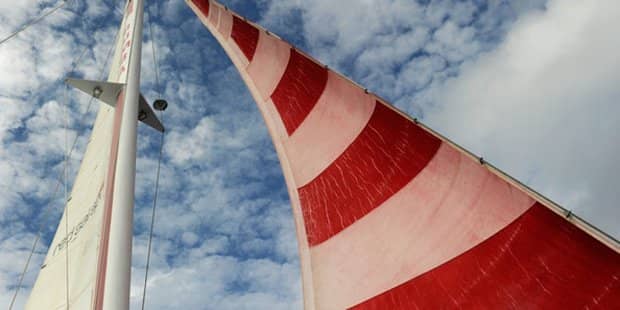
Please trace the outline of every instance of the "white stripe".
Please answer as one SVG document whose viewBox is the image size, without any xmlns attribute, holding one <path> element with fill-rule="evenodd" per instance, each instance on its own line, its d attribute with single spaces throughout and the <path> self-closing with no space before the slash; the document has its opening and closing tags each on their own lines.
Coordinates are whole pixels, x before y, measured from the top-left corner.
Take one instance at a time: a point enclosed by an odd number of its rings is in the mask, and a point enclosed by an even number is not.
<svg viewBox="0 0 620 310">
<path fill-rule="evenodd" d="M 217 27 L 219 22 L 220 16 L 220 12 L 222 9 L 217 5 L 213 5 L 213 3 L 210 3 L 209 14 L 208 19 L 211 24 L 216 27 Z"/>
<path fill-rule="evenodd" d="M 213 25 L 212 23 L 213 28 L 218 30 L 222 35 L 222 36 L 229 48 L 232 53 L 229 53 L 228 56 L 233 57 L 237 60 L 242 67 L 239 67 L 239 71 L 240 70 L 247 68 L 248 64 L 250 63 L 248 59 L 231 36 L 232 34 L 233 16 L 231 12 L 223 9 L 220 5 L 219 10 L 220 14 L 219 25 Z M 209 8 L 209 12 L 211 11 Z"/>
<path fill-rule="evenodd" d="M 259 33 L 259 39 L 253 59 L 247 69 L 249 75 L 253 80 L 263 100 L 265 100 L 270 97 L 280 81 L 288 64 L 290 56 L 290 45 L 277 38 L 266 34 L 262 29 Z"/>
<path fill-rule="evenodd" d="M 318 309 L 343 309 L 357 304 L 407 281 L 457 256 L 488 238 L 513 221 L 533 204 L 533 200 L 443 142 L 437 153 L 424 170 L 404 188 L 370 213 L 324 243 L 311 248 L 311 255 L 316 303 Z"/>
<path fill-rule="evenodd" d="M 230 37 L 232 29 L 232 13 L 224 9 L 218 4 L 220 11 L 220 15 L 219 22 L 217 26 L 218 31 L 222 36 L 225 39 L 231 38 Z"/>
<path fill-rule="evenodd" d="M 329 70 L 326 88 L 313 109 L 285 144 L 286 149 L 294 176 L 298 187 L 305 185 L 316 177 L 346 150 L 364 128 L 373 113 L 376 99 L 337 74 Z"/>
</svg>

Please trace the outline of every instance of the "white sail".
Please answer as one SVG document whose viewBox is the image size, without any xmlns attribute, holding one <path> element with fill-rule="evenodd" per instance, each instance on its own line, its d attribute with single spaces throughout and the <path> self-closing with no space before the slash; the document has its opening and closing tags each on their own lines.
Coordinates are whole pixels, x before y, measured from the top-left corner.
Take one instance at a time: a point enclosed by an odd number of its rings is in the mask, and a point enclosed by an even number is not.
<svg viewBox="0 0 620 310">
<path fill-rule="evenodd" d="M 71 309 L 90 309 L 94 302 L 98 270 L 100 243 L 103 224 L 106 194 L 109 178 L 113 178 L 114 170 L 109 169 L 111 160 L 115 156 L 112 145 L 119 142 L 113 140 L 115 125 L 115 108 L 107 104 L 100 104 L 99 111 L 76 179 L 57 230 L 26 305 L 26 309 L 67 309 L 67 299 Z M 134 34 L 137 1 L 129 0 L 127 4 L 119 33 L 115 45 L 115 51 L 107 82 L 126 83 L 131 44 Z"/>
</svg>

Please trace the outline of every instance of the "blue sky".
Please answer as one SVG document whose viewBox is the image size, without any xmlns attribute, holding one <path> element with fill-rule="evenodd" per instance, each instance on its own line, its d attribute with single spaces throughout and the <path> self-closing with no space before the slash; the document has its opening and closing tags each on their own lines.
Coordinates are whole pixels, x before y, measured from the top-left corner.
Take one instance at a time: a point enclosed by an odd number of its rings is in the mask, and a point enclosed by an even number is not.
<svg viewBox="0 0 620 310">
<path fill-rule="evenodd" d="M 613 0 L 589 1 L 567 0 L 492 1 L 328 0 L 285 1 L 263 0 L 254 1 L 222 0 L 223 4 L 288 40 L 473 151 L 616 237 L 620 236 L 617 186 L 620 167 L 617 160 L 619 123 L 620 38 L 613 32 L 620 27 L 620 4 Z M 301 291 L 294 225 L 278 160 L 260 115 L 240 77 L 221 48 L 182 0 L 147 2 L 147 18 L 153 19 L 164 96 L 171 104 L 165 116 L 167 134 L 147 304 L 149 309 L 301 309 Z M 62 172 L 64 88 L 60 82 L 74 58 L 88 45 L 88 50 L 73 75 L 96 80 L 121 18 L 112 1 L 76 1 L 41 24 L 0 47 L 0 224 L 0 302 L 7 305 L 39 225 L 43 223 L 46 243 L 40 246 L 19 300 L 23 304 L 62 210 L 60 198 L 51 201 L 53 189 Z M 139 307 L 159 138 L 151 129 L 140 126 L 133 265 L 132 308 Z M 75 176 L 98 105 L 87 110 L 88 98 L 70 89 L 70 136 L 79 140 L 70 165 Z M 57 1 L 30 1 L 0 3 L 0 38 L 9 33 Z M 145 29 L 142 89 L 150 101 L 157 97 L 148 29 Z M 41 215 L 49 207 L 50 217 Z"/>
</svg>

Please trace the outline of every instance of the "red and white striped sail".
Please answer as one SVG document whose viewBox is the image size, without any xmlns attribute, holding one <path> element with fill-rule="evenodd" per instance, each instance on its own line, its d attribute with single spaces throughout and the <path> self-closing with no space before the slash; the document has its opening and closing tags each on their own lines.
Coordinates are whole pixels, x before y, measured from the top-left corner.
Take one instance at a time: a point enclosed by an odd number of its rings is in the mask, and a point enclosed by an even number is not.
<svg viewBox="0 0 620 310">
<path fill-rule="evenodd" d="M 620 309 L 620 257 L 617 244 L 612 241 L 604 244 L 554 212 L 534 197 L 455 146 L 412 121 L 383 101 L 317 62 L 272 34 L 246 21 L 216 2 L 205 0 L 188 0 L 189 5 L 224 48 L 241 74 L 263 115 L 278 153 L 288 187 L 296 223 L 302 270 L 305 309 L 436 309 L 462 307 L 471 308 L 588 308 Z"/>
</svg>

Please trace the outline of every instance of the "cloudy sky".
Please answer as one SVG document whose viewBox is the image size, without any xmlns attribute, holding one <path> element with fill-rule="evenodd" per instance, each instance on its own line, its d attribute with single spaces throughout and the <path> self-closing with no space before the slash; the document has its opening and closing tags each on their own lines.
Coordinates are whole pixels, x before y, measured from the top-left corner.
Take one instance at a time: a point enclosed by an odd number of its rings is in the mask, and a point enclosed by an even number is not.
<svg viewBox="0 0 620 310">
<path fill-rule="evenodd" d="M 616 0 L 417 0 L 221 0 L 223 4 L 261 24 L 424 122 L 612 235 L 620 237 L 619 183 L 620 123 L 620 35 L 620 3 Z M 147 19 L 152 19 L 162 78 L 162 92 L 171 105 L 165 116 L 167 134 L 147 304 L 148 309 L 301 309 L 301 288 L 293 219 L 277 157 L 258 110 L 233 66 L 217 43 L 182 0 L 147 1 Z M 65 135 L 78 140 L 71 161 L 71 176 L 76 173 L 98 107 L 76 91 L 66 91 L 61 81 L 82 53 L 71 75 L 98 80 L 121 17 L 122 0 L 75 0 L 48 19 L 0 47 L 0 305 L 8 305 L 37 232 L 41 226 L 44 236 L 17 302 L 23 305 L 62 211 L 61 196 L 53 193 L 62 174 Z M 140 125 L 133 267 L 132 308 L 139 309 L 159 137 L 151 130 Z M 60 1 L 56 0 L 1 1 L 0 6 L 0 39 Z M 157 97 L 150 44 L 143 47 L 143 91 L 151 101 Z M 69 133 L 64 132 L 63 107 L 69 103 Z M 145 44 L 152 42 L 147 28 Z"/>
</svg>

